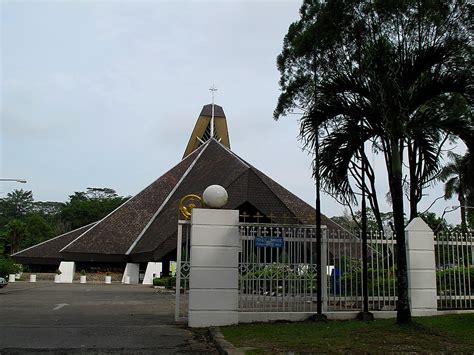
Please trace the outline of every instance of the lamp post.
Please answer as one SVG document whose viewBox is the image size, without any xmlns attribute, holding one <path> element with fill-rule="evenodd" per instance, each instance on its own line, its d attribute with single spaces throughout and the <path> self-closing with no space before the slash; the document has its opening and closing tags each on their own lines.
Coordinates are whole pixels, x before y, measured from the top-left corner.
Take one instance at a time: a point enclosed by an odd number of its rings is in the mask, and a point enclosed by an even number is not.
<svg viewBox="0 0 474 355">
<path fill-rule="evenodd" d="M 28 181 L 24 179 L 8 178 L 0 178 L 0 181 L 9 182 L 28 183 L 26 182 Z"/>
</svg>

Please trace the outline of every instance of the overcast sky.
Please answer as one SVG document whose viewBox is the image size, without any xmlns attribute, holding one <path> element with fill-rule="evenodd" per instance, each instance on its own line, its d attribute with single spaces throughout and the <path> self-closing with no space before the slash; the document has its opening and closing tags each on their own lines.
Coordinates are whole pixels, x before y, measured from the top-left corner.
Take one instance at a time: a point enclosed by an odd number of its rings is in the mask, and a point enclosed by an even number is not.
<svg viewBox="0 0 474 355">
<path fill-rule="evenodd" d="M 28 184 L 1 183 L 0 198 L 17 187 L 32 190 L 35 200 L 65 201 L 74 191 L 82 191 L 89 187 L 111 187 L 122 195 L 134 195 L 179 162 L 197 117 L 203 105 L 210 102 L 209 87 L 214 83 L 218 89 L 216 103 L 223 107 L 227 117 L 232 150 L 307 202 L 314 206 L 314 188 L 310 168 L 311 158 L 302 150 L 298 138 L 297 116 L 288 117 L 276 122 L 271 118 L 279 93 L 279 75 L 275 62 L 290 23 L 297 20 L 300 1 L 158 1 L 136 2 L 115 1 L 17 2 L 1 1 L 1 178 L 25 178 Z M 327 196 L 323 196 L 323 213 L 329 216 L 342 215 L 344 209 Z M 443 193 L 439 186 L 429 191 L 421 205 L 422 209 Z M 456 200 L 437 202 L 432 210 L 440 214 L 446 206 L 458 205 Z M 380 173 L 378 184 L 381 195 L 388 191 L 386 175 Z M 459 220 L 457 211 L 446 216 L 451 223 Z M 385 201 L 381 201 L 383 211 L 390 208 Z M 374 163 L 381 166 L 381 162 L 374 158 Z"/>
</svg>

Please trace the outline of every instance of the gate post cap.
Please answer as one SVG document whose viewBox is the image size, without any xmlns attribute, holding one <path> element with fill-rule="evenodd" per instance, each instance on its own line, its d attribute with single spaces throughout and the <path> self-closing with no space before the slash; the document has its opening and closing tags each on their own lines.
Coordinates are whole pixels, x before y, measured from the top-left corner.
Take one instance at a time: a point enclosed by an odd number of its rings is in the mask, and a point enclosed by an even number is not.
<svg viewBox="0 0 474 355">
<path fill-rule="evenodd" d="M 213 208 L 221 208 L 227 204 L 228 198 L 228 194 L 224 187 L 217 185 L 210 185 L 204 190 L 203 194 L 203 198 L 204 202 L 208 207 Z"/>
</svg>

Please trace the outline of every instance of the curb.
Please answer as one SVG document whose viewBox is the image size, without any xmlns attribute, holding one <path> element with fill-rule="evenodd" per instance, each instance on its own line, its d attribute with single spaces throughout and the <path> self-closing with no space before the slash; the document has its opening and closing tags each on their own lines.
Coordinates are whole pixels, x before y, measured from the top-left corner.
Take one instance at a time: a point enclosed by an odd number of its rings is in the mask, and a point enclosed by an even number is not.
<svg viewBox="0 0 474 355">
<path fill-rule="evenodd" d="M 244 352 L 239 350 L 232 345 L 232 344 L 225 340 L 224 336 L 223 335 L 220 331 L 218 327 L 210 327 L 208 330 L 209 335 L 212 341 L 215 345 L 220 355 L 244 355 Z"/>
</svg>

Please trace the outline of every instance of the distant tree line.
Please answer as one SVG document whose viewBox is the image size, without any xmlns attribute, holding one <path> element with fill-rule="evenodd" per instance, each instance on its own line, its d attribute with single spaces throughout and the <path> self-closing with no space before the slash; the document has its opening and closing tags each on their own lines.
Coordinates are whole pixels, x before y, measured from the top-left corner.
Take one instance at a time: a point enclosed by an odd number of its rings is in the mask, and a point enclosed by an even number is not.
<svg viewBox="0 0 474 355">
<path fill-rule="evenodd" d="M 87 190 L 70 195 L 68 202 L 34 201 L 32 191 L 16 190 L 8 193 L 6 197 L 0 199 L 0 258 L 6 257 L 14 253 L 67 232 L 101 219 L 126 201 L 129 197 L 119 196 L 114 189 L 106 188 L 87 188 Z"/>
</svg>

